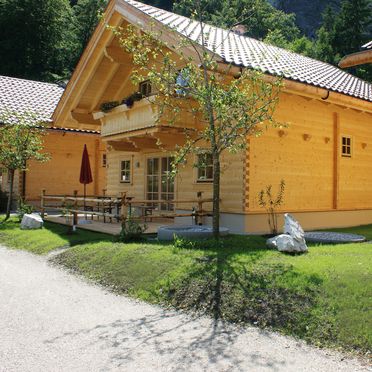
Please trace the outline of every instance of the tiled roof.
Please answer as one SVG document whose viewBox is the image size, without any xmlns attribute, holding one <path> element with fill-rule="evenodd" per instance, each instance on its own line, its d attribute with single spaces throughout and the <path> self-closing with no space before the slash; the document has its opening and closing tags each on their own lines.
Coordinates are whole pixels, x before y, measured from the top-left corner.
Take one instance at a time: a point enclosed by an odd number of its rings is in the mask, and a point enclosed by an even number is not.
<svg viewBox="0 0 372 372">
<path fill-rule="evenodd" d="M 249 37 L 239 35 L 214 26 L 204 24 L 205 46 L 222 58 L 223 61 L 239 66 L 256 69 L 269 74 L 283 77 L 292 80 L 337 92 L 372 102 L 372 85 L 332 65 L 273 46 Z M 201 28 L 199 22 L 190 19 L 167 11 L 132 0 L 120 0 L 134 7 L 149 16 L 192 40 L 201 44 Z"/>
<path fill-rule="evenodd" d="M 38 119 L 46 122 L 50 121 L 53 113 L 64 90 L 63 88 L 56 84 L 47 83 L 9 77 L 0 75 L 0 112 L 6 112 L 31 113 L 37 117 Z"/>
<path fill-rule="evenodd" d="M 372 41 L 369 41 L 369 42 L 362 46 L 362 48 L 367 49 L 372 49 Z"/>
</svg>

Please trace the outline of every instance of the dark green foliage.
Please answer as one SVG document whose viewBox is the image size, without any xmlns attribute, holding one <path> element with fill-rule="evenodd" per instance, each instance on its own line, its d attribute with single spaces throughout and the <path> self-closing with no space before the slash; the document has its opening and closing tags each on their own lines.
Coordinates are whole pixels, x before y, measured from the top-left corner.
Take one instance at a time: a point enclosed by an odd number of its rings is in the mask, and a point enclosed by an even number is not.
<svg viewBox="0 0 372 372">
<path fill-rule="evenodd" d="M 52 81 L 64 76 L 71 71 L 71 60 L 75 47 L 75 37 L 71 29 L 73 18 L 72 10 L 67 0 L 1 0 L 0 5 L 0 74 L 30 79 Z"/>
<path fill-rule="evenodd" d="M 143 3 L 144 3 L 167 10 L 171 11 L 173 6 L 174 0 L 144 0 Z"/>
<path fill-rule="evenodd" d="M 316 49 L 316 55 L 319 59 L 329 63 L 337 65 L 341 58 L 346 55 L 359 51 L 361 46 L 372 39 L 372 0 L 343 0 L 341 4 L 341 10 L 336 14 L 331 7 L 327 7 L 323 15 L 323 20 L 322 25 L 317 32 Z M 372 65 L 365 65 L 348 69 L 348 71 L 367 80 L 372 80 Z"/>
<path fill-rule="evenodd" d="M 34 210 L 33 206 L 28 204 L 21 198 L 18 202 L 17 215 L 20 222 L 21 222 L 24 215 L 25 214 L 29 214 L 33 212 Z"/>
<path fill-rule="evenodd" d="M 100 109 L 103 112 L 108 112 L 112 110 L 114 108 L 120 105 L 120 102 L 118 101 L 108 101 L 110 102 L 105 102 L 101 104 Z"/>
<path fill-rule="evenodd" d="M 204 0 L 206 21 L 218 26 L 228 28 L 239 22 L 247 26 L 247 36 L 264 40 L 274 45 L 336 65 L 344 55 L 358 51 L 361 45 L 372 38 L 371 9 L 371 0 L 344 0 L 340 6 L 340 0 L 291 1 L 287 0 Z M 106 6 L 109 0 L 0 0 L 0 74 L 23 78 L 53 82 L 59 80 L 69 78 L 90 38 L 98 22 L 99 14 Z M 193 16 L 195 8 L 193 0 L 142 0 L 145 3 L 188 16 Z M 372 80 L 372 68 L 369 64 L 348 71 L 368 80 Z M 319 24 L 319 14 L 323 11 L 323 20 L 317 32 L 315 30 Z"/>
<path fill-rule="evenodd" d="M 247 31 L 246 35 L 254 38 L 263 39 L 271 32 L 279 31 L 286 41 L 291 41 L 300 36 L 300 31 L 295 23 L 295 14 L 287 14 L 275 8 L 266 0 L 227 0 L 223 1 L 215 0 L 203 0 L 202 3 L 204 11 L 203 16 L 205 22 L 228 29 L 239 22 L 245 26 Z M 174 5 L 174 11 L 181 14 L 189 17 L 197 16 L 194 12 L 195 7 L 193 0 L 181 0 Z"/>
<path fill-rule="evenodd" d="M 99 20 L 99 14 L 104 11 L 105 7 L 107 6 L 108 0 L 78 0 L 73 8 L 73 12 L 75 17 L 74 32 L 78 39 L 77 44 L 77 48 L 75 58 L 75 63 L 78 60 L 89 40 Z"/>
</svg>

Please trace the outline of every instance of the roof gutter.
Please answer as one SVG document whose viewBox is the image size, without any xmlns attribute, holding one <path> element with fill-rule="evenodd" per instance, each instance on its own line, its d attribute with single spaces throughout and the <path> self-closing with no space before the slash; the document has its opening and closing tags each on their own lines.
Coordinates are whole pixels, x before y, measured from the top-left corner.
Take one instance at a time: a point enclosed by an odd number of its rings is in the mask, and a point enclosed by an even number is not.
<svg viewBox="0 0 372 372">
<path fill-rule="evenodd" d="M 283 78 L 283 86 L 282 91 L 286 93 L 294 94 L 331 103 L 358 110 L 372 114 L 372 102 L 340 93 L 328 90 L 329 89 L 322 88 L 307 84 Z M 230 74 L 235 77 L 239 77 L 243 71 L 242 67 L 228 65 L 225 63 L 220 63 L 218 69 L 222 73 L 229 71 Z M 267 74 L 263 74 L 265 81 L 274 81 L 277 77 Z"/>
</svg>

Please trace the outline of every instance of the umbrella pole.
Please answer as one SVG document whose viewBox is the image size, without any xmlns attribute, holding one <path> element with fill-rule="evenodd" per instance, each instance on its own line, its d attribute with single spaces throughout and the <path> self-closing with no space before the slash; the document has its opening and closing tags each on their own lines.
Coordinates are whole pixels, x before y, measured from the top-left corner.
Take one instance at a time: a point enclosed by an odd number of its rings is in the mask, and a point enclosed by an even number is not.
<svg viewBox="0 0 372 372">
<path fill-rule="evenodd" d="M 84 182 L 84 210 L 86 213 L 86 185 Z M 85 212 L 85 220 L 87 220 L 87 215 Z"/>
</svg>

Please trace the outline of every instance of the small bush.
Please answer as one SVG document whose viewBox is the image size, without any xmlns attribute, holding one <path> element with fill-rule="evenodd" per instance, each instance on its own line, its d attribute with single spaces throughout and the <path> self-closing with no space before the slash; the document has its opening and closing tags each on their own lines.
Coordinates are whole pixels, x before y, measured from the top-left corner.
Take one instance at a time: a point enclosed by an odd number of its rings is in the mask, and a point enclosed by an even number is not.
<svg viewBox="0 0 372 372">
<path fill-rule="evenodd" d="M 141 225 L 141 224 L 130 217 L 128 217 L 122 224 L 122 228 L 118 240 L 121 242 L 130 242 L 141 241 L 143 233 L 146 231 L 147 227 L 146 225 Z"/>
<path fill-rule="evenodd" d="M 20 222 L 21 222 L 24 215 L 32 213 L 34 210 L 33 206 L 26 203 L 21 199 L 20 199 L 18 204 L 17 213 L 18 218 Z"/>
</svg>

